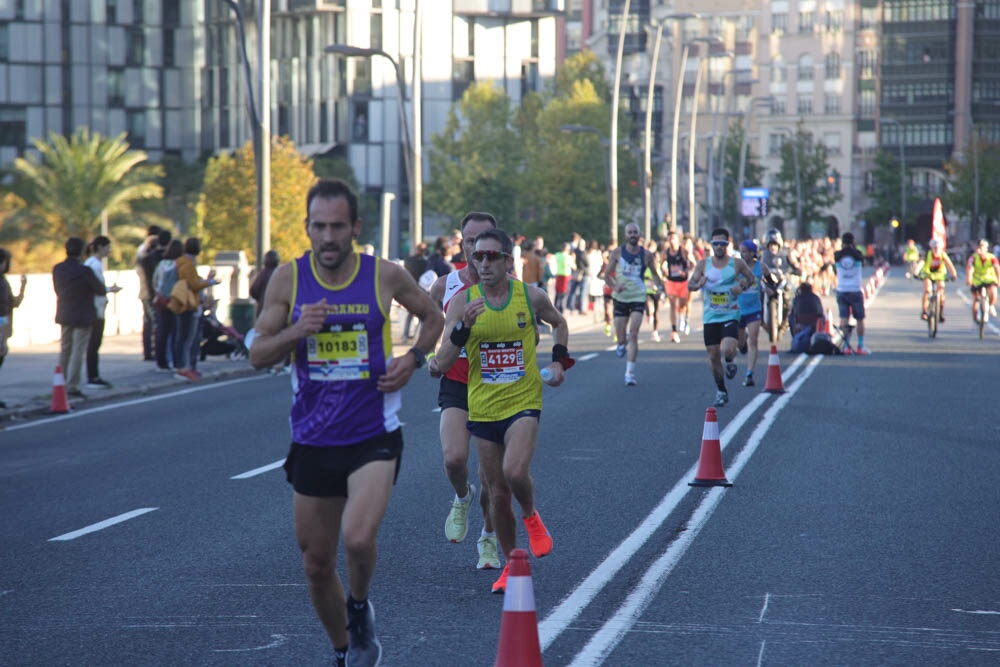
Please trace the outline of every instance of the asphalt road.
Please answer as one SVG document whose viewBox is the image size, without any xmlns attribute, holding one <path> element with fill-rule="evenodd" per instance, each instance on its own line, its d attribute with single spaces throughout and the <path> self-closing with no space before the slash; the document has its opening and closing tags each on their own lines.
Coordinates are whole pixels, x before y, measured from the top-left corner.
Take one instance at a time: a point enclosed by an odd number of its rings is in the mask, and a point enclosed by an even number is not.
<svg viewBox="0 0 1000 667">
<path fill-rule="evenodd" d="M 995 539 L 1000 511 L 1000 431 L 993 391 L 1000 366 L 1000 333 L 978 340 L 957 290 L 950 286 L 949 319 L 932 341 L 918 318 L 917 285 L 897 278 L 888 282 L 871 305 L 867 343 L 876 353 L 870 358 L 781 355 L 786 393 L 779 397 L 732 385 L 730 405 L 718 411 L 728 488 L 692 489 L 706 411 L 715 393 L 698 330 L 680 344 L 642 342 L 636 388 L 623 386 L 623 365 L 598 329 L 573 336 L 570 348 L 580 361 L 561 388 L 546 388 L 539 449 L 533 465 L 538 505 L 556 542 L 552 555 L 531 563 L 544 659 L 550 665 L 995 665 L 1000 651 L 1000 550 Z M 330 665 L 331 649 L 309 602 L 291 523 L 291 493 L 278 466 L 287 448 L 288 376 L 258 376 L 76 411 L 67 416 L 28 421 L 0 434 L 0 665 Z M 443 473 L 437 433 L 436 382 L 420 375 L 404 390 L 404 466 L 380 535 L 380 558 L 372 593 L 386 665 L 456 666 L 493 664 L 503 599 L 488 592 L 496 574 L 474 570 L 478 516 L 464 544 L 447 544 L 442 532 L 451 494 Z M 766 376 L 766 353 L 756 375 Z"/>
</svg>

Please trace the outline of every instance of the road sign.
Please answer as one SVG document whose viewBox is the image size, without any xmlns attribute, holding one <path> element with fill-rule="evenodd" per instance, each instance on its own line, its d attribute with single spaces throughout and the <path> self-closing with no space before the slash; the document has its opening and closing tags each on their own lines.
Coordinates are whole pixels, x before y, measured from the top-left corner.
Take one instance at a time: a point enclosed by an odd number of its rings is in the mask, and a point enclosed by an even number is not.
<svg viewBox="0 0 1000 667">
<path fill-rule="evenodd" d="M 766 217 L 768 213 L 769 188 L 743 188 L 741 192 L 741 214 L 746 217 Z"/>
</svg>

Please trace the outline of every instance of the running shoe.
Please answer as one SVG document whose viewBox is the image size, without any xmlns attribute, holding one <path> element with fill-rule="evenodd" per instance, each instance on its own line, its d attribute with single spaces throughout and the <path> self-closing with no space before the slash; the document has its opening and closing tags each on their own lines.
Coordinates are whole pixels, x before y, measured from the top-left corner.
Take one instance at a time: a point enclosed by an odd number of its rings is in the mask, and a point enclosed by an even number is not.
<svg viewBox="0 0 1000 667">
<path fill-rule="evenodd" d="M 928 315 L 929 314 L 925 311 L 921 313 L 921 320 L 923 320 L 925 321 L 929 319 Z"/>
<path fill-rule="evenodd" d="M 855 355 L 865 356 L 869 356 L 873 353 L 866 347 L 859 346 L 854 352 Z"/>
<path fill-rule="evenodd" d="M 744 355 L 748 353 L 748 344 L 749 343 L 745 342 L 738 348 L 739 353 Z"/>
<path fill-rule="evenodd" d="M 382 652 L 382 648 L 376 637 L 374 625 L 375 616 L 372 604 L 366 601 L 363 607 L 359 609 L 349 600 L 347 604 L 349 643 L 345 662 L 348 667 L 375 667 L 379 664 Z"/>
<path fill-rule="evenodd" d="M 691 327 L 690 327 L 688 319 L 684 317 L 682 325 L 682 330 L 685 335 L 690 335 L 691 331 Z"/>
<path fill-rule="evenodd" d="M 101 378 L 97 378 L 86 381 L 86 388 L 95 389 L 112 389 L 112 384 L 106 381 Z"/>
<path fill-rule="evenodd" d="M 625 382 L 626 386 L 634 386 L 638 383 L 634 374 L 625 374 Z"/>
<path fill-rule="evenodd" d="M 732 379 L 736 376 L 738 369 L 737 365 L 731 361 L 727 361 L 725 365 L 725 375 L 727 379 Z"/>
<path fill-rule="evenodd" d="M 498 540 L 496 536 L 481 536 L 478 541 L 477 548 L 479 559 L 476 567 L 480 570 L 491 569 L 500 569 L 500 562 L 498 554 Z"/>
<path fill-rule="evenodd" d="M 617 357 L 622 359 L 626 353 L 626 346 L 623 344 L 617 344 L 615 352 Z"/>
<path fill-rule="evenodd" d="M 942 313 L 939 314 L 939 323 L 943 323 L 945 322 L 945 318 L 942 311 Z"/>
<path fill-rule="evenodd" d="M 495 594 L 501 594 L 505 593 L 508 575 L 509 563 L 505 565 L 499 578 L 493 583 L 491 592 Z"/>
<path fill-rule="evenodd" d="M 671 335 L 671 338 L 672 342 L 677 343 L 681 342 L 680 341 L 680 336 L 678 332 L 677 331 L 673 331 Z"/>
<path fill-rule="evenodd" d="M 845 344 L 842 349 L 842 354 L 846 356 L 850 356 L 854 354 L 855 354 L 854 350 L 848 345 Z"/>
<path fill-rule="evenodd" d="M 657 330 L 653 330 L 651 334 L 651 337 L 654 342 L 661 342 L 661 337 L 658 331 Z"/>
<path fill-rule="evenodd" d="M 553 541 L 540 516 L 536 509 L 532 516 L 523 519 L 524 524 L 529 536 L 529 543 L 530 549 L 535 558 L 540 558 L 546 556 L 552 551 Z"/>
<path fill-rule="evenodd" d="M 452 506 L 446 519 L 445 528 L 445 533 L 446 537 L 450 542 L 459 543 L 465 539 L 468 531 L 468 515 L 471 507 L 476 496 L 476 489 L 474 485 L 468 483 L 468 497 L 466 501 L 462 501 L 456 498 L 452 501 Z"/>
<path fill-rule="evenodd" d="M 724 391 L 717 391 L 716 398 L 714 404 L 717 407 L 721 407 L 727 405 L 729 400 L 728 393 Z"/>
<path fill-rule="evenodd" d="M 752 374 L 748 374 L 742 383 L 742 386 L 747 387 L 751 387 L 755 386 L 755 383 Z"/>
<path fill-rule="evenodd" d="M 989 312 L 991 317 L 996 318 L 998 317 L 996 307 L 992 304 L 989 308 Z"/>
<path fill-rule="evenodd" d="M 612 328 L 610 324 L 605 324 L 604 328 L 604 332 L 606 336 L 611 337 L 612 335 Z"/>
</svg>

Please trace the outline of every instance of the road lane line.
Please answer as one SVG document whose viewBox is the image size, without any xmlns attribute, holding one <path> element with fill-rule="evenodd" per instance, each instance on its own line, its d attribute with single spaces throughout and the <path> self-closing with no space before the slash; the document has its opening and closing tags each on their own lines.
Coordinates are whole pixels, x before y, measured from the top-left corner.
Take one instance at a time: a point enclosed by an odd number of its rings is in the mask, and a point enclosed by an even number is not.
<svg viewBox="0 0 1000 667">
<path fill-rule="evenodd" d="M 540 644 L 543 651 L 557 639 L 635 554 L 660 527 L 692 488 L 687 483 L 696 476 L 698 465 L 697 461 L 682 477 L 635 530 L 622 542 L 565 598 L 557 605 L 539 625 Z M 760 393 L 742 409 L 720 434 L 720 446 L 724 450 L 728 443 L 749 419 L 773 394 Z M 783 372 L 783 377 L 790 379 L 808 356 L 802 354 Z"/>
<path fill-rule="evenodd" d="M 256 375 L 248 377 L 219 382 L 212 382 L 201 385 L 132 400 L 120 402 L 114 402 L 104 405 L 83 409 L 75 408 L 69 413 L 51 417 L 3 427 L 3 431 L 8 432 L 50 424 L 55 422 L 94 414 L 140 404 L 157 401 L 182 395 L 217 389 L 239 383 L 270 378 L 270 375 Z"/>
<path fill-rule="evenodd" d="M 634 625 L 662 587 L 669 575 L 703 528 L 721 501 L 725 491 L 725 487 L 710 487 L 686 524 L 686 529 L 670 544 L 665 552 L 652 564 L 615 614 L 600 629 L 570 663 L 570 667 L 599 666 Z M 758 447 L 778 415 L 802 386 L 822 360 L 823 356 L 815 356 L 786 392 L 778 397 L 765 413 L 727 471 L 727 479 L 735 481 Z"/>
<path fill-rule="evenodd" d="M 235 480 L 247 479 L 270 471 L 280 467 L 284 464 L 285 460 L 284 458 L 269 464 L 265 465 L 231 477 L 230 479 Z"/>
<path fill-rule="evenodd" d="M 584 361 L 588 361 L 592 359 L 597 357 L 599 355 L 596 353 L 589 353 L 579 358 L 578 361 L 582 362 Z"/>
<path fill-rule="evenodd" d="M 69 541 L 90 533 L 96 532 L 108 527 L 118 524 L 144 514 L 157 510 L 158 508 L 153 507 L 151 508 L 140 508 L 108 519 L 68 533 L 52 538 L 47 541 Z"/>
</svg>

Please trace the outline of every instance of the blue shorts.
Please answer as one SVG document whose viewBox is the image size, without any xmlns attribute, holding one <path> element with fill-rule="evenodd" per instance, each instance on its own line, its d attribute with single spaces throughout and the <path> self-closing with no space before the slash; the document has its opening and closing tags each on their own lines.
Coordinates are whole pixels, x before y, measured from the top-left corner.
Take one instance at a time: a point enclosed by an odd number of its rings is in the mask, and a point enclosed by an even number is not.
<svg viewBox="0 0 1000 667">
<path fill-rule="evenodd" d="M 533 409 L 523 410 L 505 419 L 491 422 L 475 422 L 471 421 L 467 422 L 467 429 L 474 436 L 478 438 L 499 444 L 504 444 L 506 433 L 516 420 L 526 417 L 533 417 L 540 421 L 540 416 L 541 410 Z"/>
<path fill-rule="evenodd" d="M 840 318 L 844 319 L 848 318 L 853 314 L 854 319 L 861 320 L 865 319 L 865 307 L 863 293 L 859 291 L 857 292 L 837 292 L 837 301 Z"/>
<path fill-rule="evenodd" d="M 758 311 L 754 312 L 741 314 L 738 324 L 738 328 L 745 329 L 749 323 L 761 321 L 762 315 L 762 311 Z"/>
</svg>

